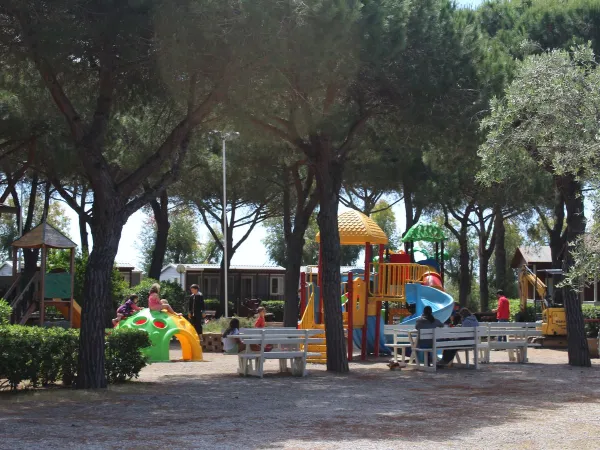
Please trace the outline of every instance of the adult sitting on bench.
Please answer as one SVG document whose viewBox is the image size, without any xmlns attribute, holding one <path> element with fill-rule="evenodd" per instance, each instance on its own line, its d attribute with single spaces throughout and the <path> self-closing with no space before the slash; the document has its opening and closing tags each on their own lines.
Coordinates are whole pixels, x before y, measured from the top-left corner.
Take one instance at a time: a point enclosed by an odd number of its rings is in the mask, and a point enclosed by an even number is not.
<svg viewBox="0 0 600 450">
<path fill-rule="evenodd" d="M 443 328 L 444 326 L 442 322 L 434 317 L 431 306 L 425 306 L 423 310 L 422 316 L 417 319 L 415 323 L 415 329 L 418 330 L 426 329 Z M 422 348 L 432 348 L 433 340 L 425 339 L 427 340 L 420 340 L 418 345 Z"/>
<path fill-rule="evenodd" d="M 460 318 L 461 318 L 462 328 L 469 327 L 478 327 L 479 323 L 476 317 L 472 314 L 468 308 L 463 307 L 459 312 Z M 458 350 L 456 349 L 443 350 L 442 359 L 438 363 L 438 367 L 443 367 L 451 363 L 454 359 Z"/>
</svg>

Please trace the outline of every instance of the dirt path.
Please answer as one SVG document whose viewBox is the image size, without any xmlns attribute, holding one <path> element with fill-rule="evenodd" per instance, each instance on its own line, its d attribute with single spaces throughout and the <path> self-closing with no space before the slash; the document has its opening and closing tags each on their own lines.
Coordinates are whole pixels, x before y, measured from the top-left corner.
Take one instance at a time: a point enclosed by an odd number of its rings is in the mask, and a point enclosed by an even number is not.
<svg viewBox="0 0 600 450">
<path fill-rule="evenodd" d="M 0 448 L 259 448 L 465 448 L 529 448 L 534 449 L 599 448 L 600 424 L 600 365 L 596 359 L 592 369 L 573 369 L 566 366 L 566 353 L 552 350 L 530 350 L 530 364 L 507 363 L 504 352 L 493 353 L 493 364 L 483 366 L 482 370 L 446 369 L 435 374 L 407 370 L 390 372 L 383 362 L 353 363 L 350 374 L 342 376 L 327 374 L 322 366 L 310 366 L 310 375 L 302 379 L 270 373 L 263 380 L 236 376 L 237 358 L 206 353 L 206 362 L 154 364 L 143 370 L 139 381 L 111 388 L 102 392 L 59 390 L 0 395 Z M 269 362 L 267 368 L 275 371 L 277 362 Z"/>
</svg>

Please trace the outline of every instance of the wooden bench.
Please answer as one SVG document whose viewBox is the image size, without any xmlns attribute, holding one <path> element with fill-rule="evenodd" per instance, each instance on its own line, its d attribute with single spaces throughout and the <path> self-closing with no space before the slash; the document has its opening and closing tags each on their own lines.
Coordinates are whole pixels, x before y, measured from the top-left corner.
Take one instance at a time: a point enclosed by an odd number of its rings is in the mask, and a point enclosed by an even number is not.
<svg viewBox="0 0 600 450">
<path fill-rule="evenodd" d="M 527 363 L 527 349 L 530 347 L 536 347 L 540 344 L 532 344 L 529 339 L 533 337 L 541 336 L 541 331 L 536 328 L 540 325 L 533 322 L 493 322 L 479 324 L 484 331 L 482 334 L 482 341 L 479 348 L 480 348 L 482 362 L 489 363 L 490 359 L 490 352 L 493 350 L 508 350 L 509 361 L 514 362 Z M 498 339 L 505 336 L 506 341 Z"/>
<path fill-rule="evenodd" d="M 411 348 L 411 343 L 409 335 L 409 332 L 415 330 L 414 325 L 404 325 L 399 324 L 395 325 L 384 325 L 384 335 L 390 335 L 394 338 L 392 344 L 386 344 L 386 347 L 393 349 L 393 359 L 394 363 L 398 363 L 398 350 L 400 350 L 401 356 L 400 362 L 403 363 L 406 361 L 406 350 Z M 415 355 L 412 351 L 407 364 L 415 363 Z"/>
<path fill-rule="evenodd" d="M 300 330 L 293 328 L 242 328 L 239 335 L 232 336 L 241 340 L 246 346 L 245 352 L 238 354 L 238 374 L 245 376 L 251 375 L 262 378 L 264 371 L 264 362 L 268 359 L 279 359 L 279 372 L 288 372 L 287 361 L 290 361 L 292 374 L 296 376 L 307 376 L 306 361 L 308 356 L 319 356 L 319 354 L 308 352 L 308 343 L 323 343 L 324 339 L 311 337 L 324 332 L 320 330 Z M 260 346 L 259 350 L 253 352 L 250 346 Z M 272 346 L 272 351 L 265 351 L 266 346 Z"/>
<path fill-rule="evenodd" d="M 411 341 L 411 350 L 415 355 L 414 359 L 417 365 L 417 369 L 431 370 L 435 372 L 437 368 L 437 351 L 450 350 L 465 351 L 466 355 L 466 366 L 470 368 L 469 357 L 469 352 L 473 352 L 473 356 L 475 369 L 479 369 L 479 349 L 481 332 L 478 327 L 459 327 L 455 328 L 441 328 L 414 330 L 409 332 L 409 337 Z M 422 366 L 417 356 L 417 352 L 422 352 L 424 356 L 424 361 Z M 422 345 L 423 341 L 431 341 L 431 347 L 425 347 Z"/>
</svg>

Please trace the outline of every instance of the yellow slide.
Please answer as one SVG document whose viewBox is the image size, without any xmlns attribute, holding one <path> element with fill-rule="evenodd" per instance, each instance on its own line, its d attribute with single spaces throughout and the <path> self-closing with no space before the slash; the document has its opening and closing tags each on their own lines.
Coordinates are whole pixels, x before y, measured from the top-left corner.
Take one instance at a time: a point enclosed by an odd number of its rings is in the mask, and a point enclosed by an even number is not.
<svg viewBox="0 0 600 450">
<path fill-rule="evenodd" d="M 80 328 L 81 324 L 81 306 L 73 299 L 73 318 L 72 322 L 73 328 Z M 59 305 L 61 306 L 56 306 L 57 310 L 68 320 L 69 312 L 69 306 L 65 305 Z"/>
</svg>

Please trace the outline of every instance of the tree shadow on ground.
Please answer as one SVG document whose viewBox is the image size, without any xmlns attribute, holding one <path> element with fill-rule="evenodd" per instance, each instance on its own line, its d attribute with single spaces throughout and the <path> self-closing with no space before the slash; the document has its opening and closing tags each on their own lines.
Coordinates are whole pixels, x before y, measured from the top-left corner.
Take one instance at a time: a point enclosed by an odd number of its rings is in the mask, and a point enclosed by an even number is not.
<svg viewBox="0 0 600 450">
<path fill-rule="evenodd" d="M 226 447 L 235 442 L 245 448 L 279 448 L 292 439 L 309 445 L 316 442 L 345 443 L 366 439 L 376 444 L 379 440 L 404 439 L 414 441 L 449 441 L 479 428 L 521 421 L 522 414 L 533 411 L 551 414 L 565 404 L 600 402 L 600 388 L 597 384 L 598 366 L 591 369 L 572 368 L 563 364 L 538 364 L 494 363 L 482 366 L 481 370 L 452 369 L 431 373 L 410 370 L 390 371 L 381 363 L 381 371 L 373 364 L 353 364 L 350 374 L 335 375 L 313 367 L 308 377 L 299 378 L 268 371 L 263 379 L 239 377 L 236 373 L 203 374 L 175 373 L 179 366 L 173 365 L 173 373 L 160 376 L 156 382 L 135 382 L 114 386 L 106 391 L 53 391 L 0 401 L 0 435 L 11 437 L 31 427 L 44 428 L 43 442 L 57 444 L 67 436 L 73 437 L 71 443 L 84 446 L 92 442 L 103 442 L 107 445 L 118 445 L 112 436 L 117 429 L 129 444 L 143 438 L 150 429 L 154 439 L 146 446 L 193 447 Z M 42 436 L 31 436 L 21 443 L 39 446 Z M 268 370 L 276 370 L 276 365 L 269 365 Z"/>
</svg>

